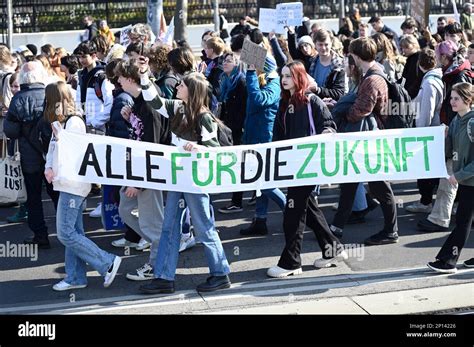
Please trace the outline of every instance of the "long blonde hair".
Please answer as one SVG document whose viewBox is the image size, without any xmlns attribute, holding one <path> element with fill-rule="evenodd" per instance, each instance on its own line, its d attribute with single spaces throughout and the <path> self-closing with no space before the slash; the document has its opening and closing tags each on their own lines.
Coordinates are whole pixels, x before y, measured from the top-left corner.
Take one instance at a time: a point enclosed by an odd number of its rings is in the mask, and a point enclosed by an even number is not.
<svg viewBox="0 0 474 347">
<path fill-rule="evenodd" d="M 49 124 L 55 121 L 64 122 L 67 116 L 73 115 L 77 114 L 75 106 L 75 102 L 71 92 L 67 84 L 62 81 L 58 81 L 60 82 L 50 84 L 46 86 L 45 93 L 45 97 L 44 118 Z"/>
</svg>

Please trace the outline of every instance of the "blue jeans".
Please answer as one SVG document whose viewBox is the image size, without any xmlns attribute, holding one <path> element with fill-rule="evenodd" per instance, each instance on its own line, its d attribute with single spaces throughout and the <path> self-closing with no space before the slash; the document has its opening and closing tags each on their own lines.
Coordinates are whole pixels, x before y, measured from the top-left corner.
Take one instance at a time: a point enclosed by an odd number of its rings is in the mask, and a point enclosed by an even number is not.
<svg viewBox="0 0 474 347">
<path fill-rule="evenodd" d="M 355 196 L 354 202 L 353 204 L 352 211 L 362 211 L 366 209 L 367 209 L 368 205 L 367 206 L 366 192 L 363 183 L 359 183 Z"/>
<path fill-rule="evenodd" d="M 285 209 L 286 201 L 286 197 L 279 188 L 274 188 L 272 189 L 267 189 L 261 190 L 262 195 L 256 199 L 256 205 L 255 214 L 256 218 L 266 218 L 268 209 L 269 198 L 273 200 L 280 208 L 282 211 Z"/>
<path fill-rule="evenodd" d="M 82 213 L 85 208 L 85 198 L 80 196 L 62 192 L 60 192 L 57 213 L 57 235 L 59 240 L 65 247 L 65 266 L 66 276 L 65 281 L 70 284 L 77 285 L 87 284 L 86 269 L 86 263 L 90 264 L 94 269 L 104 276 L 114 261 L 115 255 L 106 252 L 101 249 L 92 241 L 85 236 L 83 224 L 83 218 Z"/>
<path fill-rule="evenodd" d="M 196 236 L 203 244 L 206 257 L 210 271 L 211 276 L 222 276 L 230 273 L 230 268 L 227 260 L 220 240 L 211 217 L 209 195 L 205 194 L 195 194 L 176 192 L 168 192 L 164 214 L 164 218 L 161 238 L 159 244 L 157 257 L 154 269 L 155 277 L 171 281 L 174 281 L 178 260 L 181 235 L 181 220 L 183 211 L 186 205 L 189 209 Z"/>
</svg>

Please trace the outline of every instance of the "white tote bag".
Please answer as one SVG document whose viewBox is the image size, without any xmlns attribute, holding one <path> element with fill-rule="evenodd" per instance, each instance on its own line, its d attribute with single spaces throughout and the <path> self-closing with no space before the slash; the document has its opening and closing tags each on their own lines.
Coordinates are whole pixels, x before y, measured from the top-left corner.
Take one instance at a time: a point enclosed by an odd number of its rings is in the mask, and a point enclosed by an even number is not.
<svg viewBox="0 0 474 347">
<path fill-rule="evenodd" d="M 7 154 L 7 142 L 5 136 L 4 139 L 2 157 L 0 164 L 0 204 L 17 202 L 22 203 L 26 202 L 27 195 L 26 190 L 23 173 L 22 173 L 20 161 L 20 154 L 18 148 L 18 141 L 16 142 L 14 155 L 10 157 Z"/>
</svg>

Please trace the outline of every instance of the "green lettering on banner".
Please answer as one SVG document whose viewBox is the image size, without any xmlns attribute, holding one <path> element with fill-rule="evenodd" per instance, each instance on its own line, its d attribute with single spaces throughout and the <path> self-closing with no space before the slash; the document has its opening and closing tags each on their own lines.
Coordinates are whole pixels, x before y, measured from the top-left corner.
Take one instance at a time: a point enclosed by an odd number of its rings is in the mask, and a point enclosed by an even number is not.
<svg viewBox="0 0 474 347">
<path fill-rule="evenodd" d="M 192 163 L 192 174 L 193 180 L 196 185 L 201 187 L 209 185 L 212 181 L 214 177 L 213 175 L 214 171 L 214 162 L 213 160 L 209 160 L 208 163 L 208 176 L 207 180 L 203 181 L 200 181 L 198 173 L 199 171 L 198 165 L 198 161 L 202 158 L 202 154 L 198 152 L 197 157 L 198 160 L 194 160 Z M 209 158 L 209 153 L 205 153 L 204 156 L 206 159 L 210 159 Z"/>
<path fill-rule="evenodd" d="M 329 177 L 335 176 L 338 172 L 340 167 L 340 145 L 339 141 L 335 141 L 335 161 L 336 161 L 334 170 L 332 171 L 328 171 L 326 165 L 326 145 L 325 143 L 321 143 L 321 167 L 323 175 Z"/>
<path fill-rule="evenodd" d="M 181 166 L 178 166 L 176 162 L 177 158 L 184 157 L 191 157 L 191 153 L 171 153 L 171 160 L 172 180 L 172 184 L 175 185 L 177 184 L 177 172 L 178 170 L 182 170 L 185 169 Z"/>
<path fill-rule="evenodd" d="M 417 142 L 423 142 L 424 148 L 424 157 L 425 169 L 426 171 L 430 171 L 429 158 L 427 141 L 434 141 L 434 136 L 426 136 L 424 137 L 419 137 L 417 138 Z M 441 154 L 444 155 L 444 154 L 445 153 Z"/>
<path fill-rule="evenodd" d="M 409 151 L 406 150 L 406 144 L 410 142 L 416 142 L 416 137 L 405 137 L 401 139 L 402 157 L 403 167 L 403 171 L 406 172 L 407 170 L 407 158 L 412 157 L 413 157 L 413 152 Z"/>
<path fill-rule="evenodd" d="M 384 157 L 384 169 L 385 173 L 389 173 L 389 167 L 388 158 L 390 158 L 395 168 L 396 172 L 400 172 L 401 170 L 400 159 L 400 150 L 399 145 L 400 141 L 399 137 L 394 139 L 395 143 L 395 156 L 391 150 L 387 139 L 383 139 Z"/>
<path fill-rule="evenodd" d="M 360 174 L 360 171 L 355 162 L 353 156 L 354 153 L 356 148 L 359 144 L 361 140 L 356 140 L 350 151 L 348 153 L 348 145 L 347 141 L 343 141 L 343 145 L 344 165 L 343 174 L 344 176 L 348 175 L 348 163 L 350 162 L 356 174 Z"/>
<path fill-rule="evenodd" d="M 304 173 L 305 170 L 309 163 L 315 155 L 318 145 L 317 143 L 313 144 L 306 144 L 298 145 L 297 148 L 298 150 L 303 149 L 311 149 L 302 166 L 295 177 L 298 179 L 314 178 L 317 177 L 317 173 Z"/>
<path fill-rule="evenodd" d="M 219 153 L 217 154 L 216 173 L 216 182 L 218 186 L 222 184 L 221 179 L 222 181 L 222 172 L 228 172 L 231 177 L 232 184 L 236 184 L 236 179 L 235 172 L 230 168 L 237 163 L 237 157 L 235 153 L 229 152 L 225 152 L 223 153 Z M 222 158 L 228 156 L 232 157 L 232 159 L 230 163 L 225 165 L 222 165 Z"/>
<path fill-rule="evenodd" d="M 381 151 L 381 139 L 376 139 L 376 152 L 377 162 L 375 168 L 370 167 L 370 162 L 369 157 L 370 157 L 374 154 L 369 152 L 369 150 L 368 146 L 369 140 L 364 140 L 365 161 L 365 165 L 366 171 L 370 174 L 377 174 L 380 170 L 382 165 L 381 160 L 382 156 Z"/>
</svg>

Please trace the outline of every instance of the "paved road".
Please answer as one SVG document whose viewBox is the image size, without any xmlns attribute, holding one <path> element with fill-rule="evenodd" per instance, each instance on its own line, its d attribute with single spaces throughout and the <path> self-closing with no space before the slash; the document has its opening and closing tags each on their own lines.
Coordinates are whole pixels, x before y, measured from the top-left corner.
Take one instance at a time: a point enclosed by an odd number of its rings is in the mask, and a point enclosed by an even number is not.
<svg viewBox="0 0 474 347">
<path fill-rule="evenodd" d="M 474 281 L 474 271 L 463 270 L 454 275 L 436 275 L 427 270 L 425 264 L 433 259 L 449 233 L 420 233 L 416 231 L 416 224 L 424 215 L 407 213 L 402 206 L 417 200 L 416 182 L 401 182 L 392 184 L 398 203 L 400 243 L 392 245 L 365 247 L 362 254 L 356 254 L 336 267 L 317 270 L 312 267 L 313 260 L 321 255 L 315 236 L 311 231 L 306 231 L 303 246 L 303 275 L 285 280 L 268 279 L 265 275 L 267 268 L 276 264 L 283 247 L 282 214 L 272 202 L 268 223 L 270 234 L 264 237 L 245 238 L 240 236 L 239 229 L 250 222 L 253 214 L 253 207 L 246 207 L 243 213 L 228 215 L 217 215 L 217 223 L 226 254 L 231 265 L 233 287 L 228 290 L 203 296 L 196 293 L 194 288 L 207 277 L 207 269 L 202 246 L 197 246 L 181 254 L 178 266 L 175 296 L 143 296 L 138 293 L 139 283 L 126 280 L 125 273 L 142 265 L 148 259 L 148 253 L 132 250 L 131 255 L 125 256 L 118 277 L 109 289 L 102 288 L 102 279 L 96 271 L 90 270 L 88 288 L 70 293 L 53 291 L 50 287 L 64 276 L 64 249 L 56 238 L 54 210 L 51 201 L 44 200 L 48 225 L 50 229 L 52 250 L 39 250 L 39 257 L 35 262 L 25 258 L 0 258 L 0 313 L 48 312 L 65 313 L 117 313 L 162 313 L 207 312 L 263 305 L 327 298 L 346 298 L 350 296 L 376 294 L 412 289 L 469 284 Z M 121 231 L 107 232 L 102 229 L 99 219 L 91 219 L 87 213 L 97 205 L 98 197 L 90 197 L 84 218 L 87 235 L 103 249 L 118 254 L 122 251 L 111 246 L 110 242 L 122 236 Z M 383 222 L 381 210 L 377 209 L 368 216 L 366 223 L 346 227 L 343 241 L 347 244 L 362 244 L 365 238 L 380 230 Z M 0 244 L 19 243 L 30 234 L 26 224 L 0 224 Z M 334 213 L 331 206 L 337 202 L 338 190 L 334 186 L 323 188 L 319 201 L 327 218 L 330 222 Z M 474 256 L 474 241 L 472 236 L 462 254 L 461 261 Z M 229 194 L 214 195 L 214 203 L 216 210 L 229 202 Z M 0 208 L 0 220 L 13 213 L 14 208 Z M 438 309 L 434 301 L 429 310 L 434 311 Z"/>
</svg>

